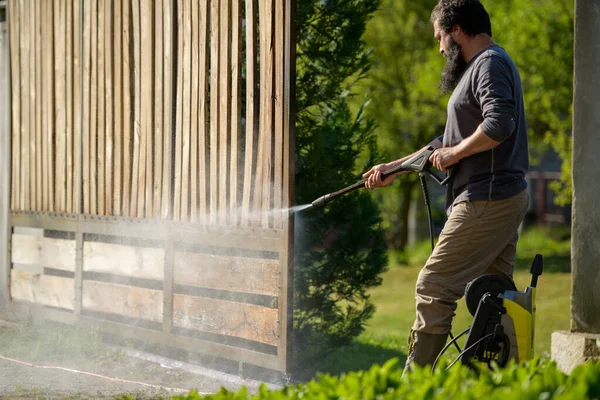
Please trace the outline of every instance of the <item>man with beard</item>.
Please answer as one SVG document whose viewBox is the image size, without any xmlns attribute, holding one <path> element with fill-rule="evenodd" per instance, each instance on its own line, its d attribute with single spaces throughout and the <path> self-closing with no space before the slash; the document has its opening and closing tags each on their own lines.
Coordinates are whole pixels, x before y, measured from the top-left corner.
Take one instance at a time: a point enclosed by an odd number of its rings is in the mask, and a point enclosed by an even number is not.
<svg viewBox="0 0 600 400">
<path fill-rule="evenodd" d="M 493 42 L 489 15 L 478 0 L 440 0 L 431 15 L 435 38 L 440 44 L 440 53 L 448 59 L 439 85 L 444 92 L 452 92 L 447 109 L 447 120 L 444 134 L 430 143 L 436 149 L 429 158 L 434 167 L 443 171 L 453 170 L 453 179 L 448 187 L 446 203 L 448 218 L 433 252 L 420 273 L 416 283 L 416 318 L 409 337 L 409 350 L 405 371 L 410 370 L 412 363 L 423 366 L 432 364 L 445 344 L 450 331 L 457 300 L 463 296 L 467 283 L 483 274 L 496 273 L 512 278 L 514 266 L 518 228 L 528 208 L 529 199 L 525 177 L 528 167 L 528 143 L 521 82 L 516 66 L 503 48 Z M 375 166 L 362 176 L 368 177 L 367 189 L 388 186 L 396 176 L 381 179 L 381 173 L 393 168 L 413 155 L 395 161 Z"/>
</svg>

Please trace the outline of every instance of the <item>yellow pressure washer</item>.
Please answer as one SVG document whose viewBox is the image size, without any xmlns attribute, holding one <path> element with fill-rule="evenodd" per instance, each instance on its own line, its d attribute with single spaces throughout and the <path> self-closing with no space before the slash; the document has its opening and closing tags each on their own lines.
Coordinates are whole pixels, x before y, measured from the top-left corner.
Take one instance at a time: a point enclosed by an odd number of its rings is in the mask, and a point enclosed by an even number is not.
<svg viewBox="0 0 600 400">
<path fill-rule="evenodd" d="M 465 289 L 465 298 L 467 306 L 474 319 L 471 326 L 456 336 L 450 335 L 451 339 L 440 352 L 432 367 L 433 370 L 443 354 L 454 344 L 460 354 L 447 368 L 459 361 L 471 367 L 473 361 L 478 361 L 490 365 L 494 362 L 503 367 L 513 358 L 517 363 L 532 358 L 535 326 L 535 296 L 537 281 L 543 270 L 543 257 L 537 254 L 531 266 L 532 281 L 523 293 L 518 291 L 512 279 L 504 275 L 494 274 L 483 275 L 470 282 Z M 436 150 L 428 146 L 394 169 L 381 174 L 383 179 L 390 175 L 404 171 L 418 172 L 428 213 L 430 237 L 432 250 L 434 246 L 433 227 L 429 197 L 425 176 L 430 175 L 439 185 L 445 185 L 452 177 L 452 168 L 446 177 L 442 177 L 432 170 L 432 165 L 429 161 L 429 156 Z M 356 183 L 340 190 L 320 197 L 311 203 L 313 207 L 322 207 L 341 195 L 365 186 L 367 179 L 362 179 Z M 458 345 L 457 340 L 468 333 L 463 351 Z"/>
</svg>

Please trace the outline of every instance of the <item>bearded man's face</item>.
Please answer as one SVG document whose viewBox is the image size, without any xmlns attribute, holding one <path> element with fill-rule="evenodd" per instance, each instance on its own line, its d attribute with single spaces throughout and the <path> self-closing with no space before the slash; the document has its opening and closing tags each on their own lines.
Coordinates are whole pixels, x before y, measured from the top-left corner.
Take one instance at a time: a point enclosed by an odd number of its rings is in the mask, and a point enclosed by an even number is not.
<svg viewBox="0 0 600 400">
<path fill-rule="evenodd" d="M 450 93 L 455 89 L 466 69 L 467 65 L 461 53 L 461 46 L 450 37 L 448 45 L 444 50 L 443 53 L 447 60 L 445 67 L 444 67 L 439 85 L 441 89 L 444 93 Z"/>
</svg>

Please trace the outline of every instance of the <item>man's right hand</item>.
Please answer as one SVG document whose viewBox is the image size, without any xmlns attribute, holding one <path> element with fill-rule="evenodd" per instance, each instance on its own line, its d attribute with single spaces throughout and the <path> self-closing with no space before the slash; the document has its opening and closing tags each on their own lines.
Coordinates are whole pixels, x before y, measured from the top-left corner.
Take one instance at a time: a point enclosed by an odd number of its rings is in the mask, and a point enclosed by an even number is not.
<svg viewBox="0 0 600 400">
<path fill-rule="evenodd" d="M 385 187 L 392 183 L 395 178 L 396 174 L 389 176 L 382 180 L 382 173 L 384 173 L 391 168 L 386 164 L 379 164 L 374 166 L 368 171 L 363 174 L 363 178 L 368 178 L 365 184 L 365 187 L 371 190 L 378 187 Z"/>
</svg>

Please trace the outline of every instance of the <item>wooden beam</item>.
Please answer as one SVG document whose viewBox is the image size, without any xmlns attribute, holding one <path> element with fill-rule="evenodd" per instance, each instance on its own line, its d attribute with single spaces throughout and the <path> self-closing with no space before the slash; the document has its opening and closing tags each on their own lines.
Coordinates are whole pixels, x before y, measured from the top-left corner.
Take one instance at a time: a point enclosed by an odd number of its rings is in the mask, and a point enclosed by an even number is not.
<svg viewBox="0 0 600 400">
<path fill-rule="evenodd" d="M 12 142 L 11 177 L 12 184 L 11 189 L 10 210 L 19 210 L 21 188 L 20 171 L 20 156 L 21 112 L 20 57 L 20 3 L 13 0 L 9 7 L 10 48 L 11 74 L 11 86 L 12 90 L 11 97 L 11 132 Z"/>
<path fill-rule="evenodd" d="M 242 41 L 242 0 L 232 0 L 231 17 L 231 100 L 230 143 L 229 206 L 229 215 L 231 225 L 238 225 L 238 178 L 240 163 L 240 151 L 241 105 L 241 87 L 242 53 L 241 49 Z"/>
<path fill-rule="evenodd" d="M 11 295 L 14 300 L 20 300 L 47 306 L 72 310 L 74 309 L 74 279 L 65 277 L 51 276 L 24 271 L 11 270 Z"/>
<path fill-rule="evenodd" d="M 75 241 L 71 240 L 49 238 L 38 236 L 33 236 L 18 234 L 12 234 L 11 243 L 11 263 L 38 265 L 51 268 L 74 272 L 75 270 Z"/>
<path fill-rule="evenodd" d="M 170 108 L 170 102 L 163 102 L 164 95 L 163 82 L 165 79 L 163 61 L 164 54 L 163 31 L 163 4 L 166 0 L 156 0 L 154 4 L 154 43 L 155 55 L 154 65 L 155 69 L 154 74 L 154 122 L 153 126 L 154 138 L 154 150 L 153 197 L 153 208 L 149 212 L 153 218 L 159 218 L 161 214 L 162 181 L 163 157 L 167 158 L 163 153 L 163 148 L 164 120 L 163 109 Z"/>
<path fill-rule="evenodd" d="M 198 27 L 199 31 L 199 90 L 199 109 L 198 113 L 199 123 L 198 142 L 199 146 L 198 150 L 199 190 L 199 218 L 202 223 L 207 223 L 207 181 L 208 177 L 207 150 L 207 144 L 209 123 L 208 118 L 208 106 L 209 90 L 208 83 L 208 73 L 210 66 L 208 60 L 208 51 L 209 45 L 208 41 L 209 1 L 207 0 L 201 2 L 199 13 Z"/>
<path fill-rule="evenodd" d="M 220 63 L 219 58 L 220 47 L 219 42 L 220 16 L 220 0 L 211 0 L 211 16 L 210 25 L 211 29 L 210 36 L 211 57 L 210 76 L 210 123 L 210 205 L 209 224 L 217 224 L 218 205 L 219 175 L 218 176 L 219 161 L 218 157 L 219 151 L 219 72 Z"/>
<path fill-rule="evenodd" d="M 112 22 L 113 18 L 112 7 L 113 0 L 105 1 L 104 18 L 104 66 L 103 64 L 105 79 L 105 133 L 105 148 L 104 152 L 105 156 L 104 189 L 104 206 L 106 215 L 113 215 L 113 182 L 114 164 L 113 159 L 114 145 L 113 141 L 114 129 L 113 107 L 114 107 L 113 93 L 114 89 L 112 69 L 113 69 L 113 31 Z"/>
<path fill-rule="evenodd" d="M 123 81 L 122 91 L 123 107 L 123 178 L 122 216 L 131 216 L 130 206 L 131 202 L 132 175 L 131 168 L 131 145 L 132 139 L 131 137 L 133 117 L 131 99 L 133 89 L 131 83 L 132 66 L 131 63 L 131 31 L 132 27 L 131 4 L 131 0 L 123 0 L 122 9 L 122 17 Z"/>
<path fill-rule="evenodd" d="M 230 37 L 231 0 L 220 0 L 220 23 L 219 27 L 220 39 L 220 52 L 219 77 L 220 81 L 219 92 L 219 126 L 220 130 L 219 141 L 219 207 L 219 223 L 223 225 L 228 225 L 228 200 L 227 196 L 228 188 L 228 164 L 230 149 L 230 117 L 231 95 L 230 90 L 231 82 L 230 67 L 231 63 L 230 54 Z"/>
</svg>

